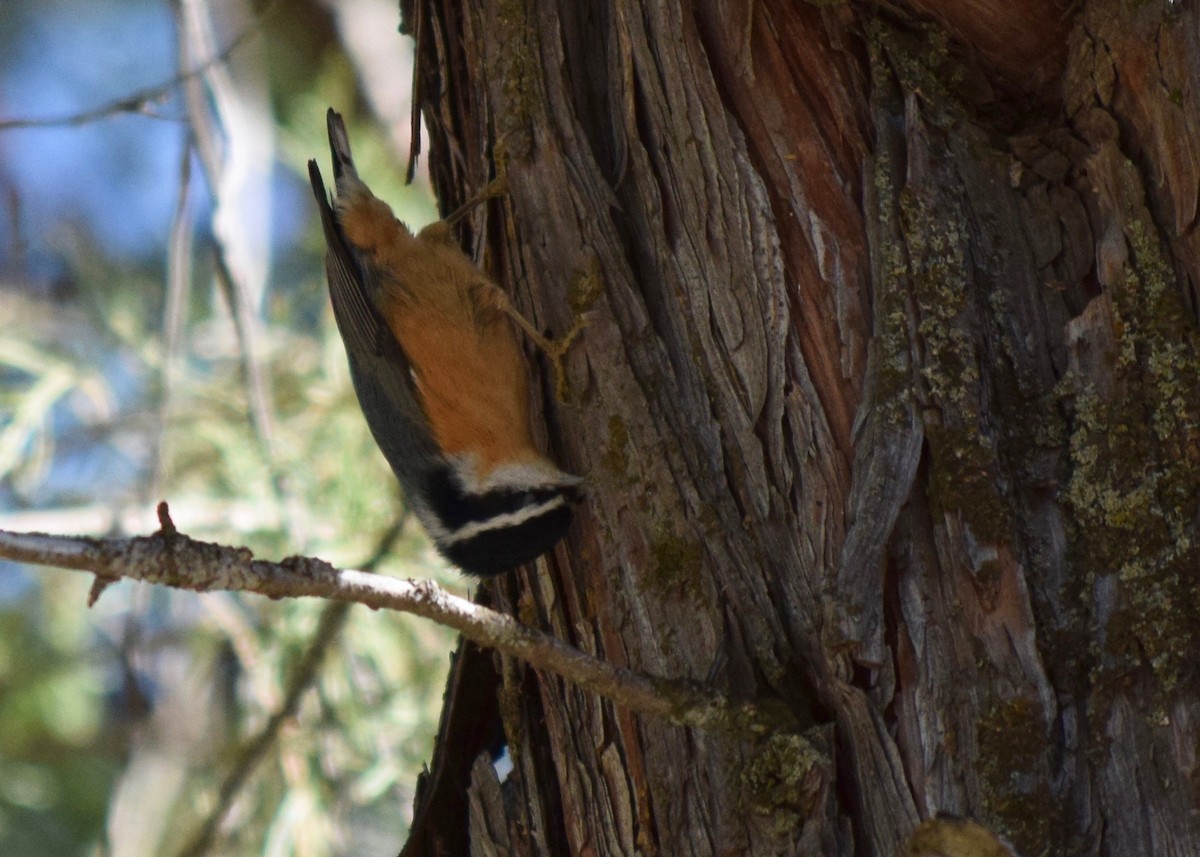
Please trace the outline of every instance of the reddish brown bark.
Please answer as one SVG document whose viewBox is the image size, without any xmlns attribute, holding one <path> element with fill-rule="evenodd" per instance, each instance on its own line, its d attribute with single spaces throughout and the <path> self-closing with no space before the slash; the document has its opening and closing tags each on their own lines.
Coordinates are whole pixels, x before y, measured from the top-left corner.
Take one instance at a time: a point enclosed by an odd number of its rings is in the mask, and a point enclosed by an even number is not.
<svg viewBox="0 0 1200 857">
<path fill-rule="evenodd" d="M 1200 516 L 1200 365 L 1195 315 L 1199 13 L 1180 4 L 923 3 L 904 13 L 868 5 L 754 2 L 578 4 L 512 1 L 423 4 L 422 75 L 434 178 L 445 195 L 461 197 L 505 167 L 512 197 L 486 225 L 488 264 L 543 328 L 565 331 L 587 283 L 597 289 L 589 329 L 568 360 L 569 401 L 542 400 L 547 445 L 566 468 L 588 475 L 590 496 L 576 528 L 548 562 L 500 584 L 493 596 L 521 617 L 611 661 L 653 674 L 712 682 L 735 696 L 781 699 L 806 723 L 815 758 L 785 736 L 743 741 L 642 719 L 518 664 L 501 664 L 500 715 L 518 767 L 499 788 L 486 765 L 475 765 L 469 798 L 472 837 L 519 854 L 896 854 L 918 821 L 942 811 L 975 816 L 1026 854 L 1200 854 L 1196 807 L 1197 520 Z"/>
</svg>

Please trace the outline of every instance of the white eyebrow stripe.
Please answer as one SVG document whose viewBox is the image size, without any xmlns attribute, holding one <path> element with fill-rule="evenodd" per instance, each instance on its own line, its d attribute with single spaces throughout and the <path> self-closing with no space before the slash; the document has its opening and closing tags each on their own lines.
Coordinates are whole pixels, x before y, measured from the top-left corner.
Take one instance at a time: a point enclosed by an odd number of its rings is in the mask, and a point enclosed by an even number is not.
<svg viewBox="0 0 1200 857">
<path fill-rule="evenodd" d="M 566 507 L 566 499 L 560 494 L 543 503 L 533 506 L 524 507 L 514 512 L 496 515 L 483 521 L 474 521 L 464 525 L 457 530 L 447 531 L 443 530 L 434 540 L 440 545 L 453 545 L 487 532 L 519 525 L 533 518 L 538 517 L 557 508 Z"/>
</svg>

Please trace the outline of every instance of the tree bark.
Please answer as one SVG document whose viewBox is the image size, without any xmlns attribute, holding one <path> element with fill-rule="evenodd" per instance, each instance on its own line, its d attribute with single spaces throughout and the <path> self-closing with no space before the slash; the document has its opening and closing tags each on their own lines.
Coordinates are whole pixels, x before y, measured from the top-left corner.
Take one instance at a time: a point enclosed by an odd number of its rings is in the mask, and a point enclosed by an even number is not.
<svg viewBox="0 0 1200 857">
<path fill-rule="evenodd" d="M 444 200 L 460 200 L 505 169 L 512 195 L 473 231 L 491 269 L 541 328 L 560 333 L 586 308 L 591 324 L 568 358 L 569 396 L 559 403 L 548 390 L 535 409 L 553 457 L 588 480 L 589 496 L 569 537 L 548 559 L 486 591 L 495 604 L 595 655 L 644 673 L 711 682 L 734 697 L 782 700 L 807 727 L 802 743 L 784 735 L 744 741 L 642 718 L 512 661 L 494 664 L 499 716 L 516 768 L 501 786 L 447 717 L 438 754 L 459 754 L 458 798 L 440 817 L 424 792 L 425 823 L 405 853 L 456 853 L 469 826 L 474 854 L 898 855 L 917 822 L 943 812 L 975 817 L 1027 855 L 1200 855 L 1197 803 L 1200 463 L 1199 239 L 1196 224 L 1200 171 L 1200 10 L 1185 3 L 914 2 L 911 7 L 734 0 L 588 3 L 535 0 L 414 1 L 406 19 L 419 34 L 420 102 L 429 126 L 431 172 Z"/>
</svg>

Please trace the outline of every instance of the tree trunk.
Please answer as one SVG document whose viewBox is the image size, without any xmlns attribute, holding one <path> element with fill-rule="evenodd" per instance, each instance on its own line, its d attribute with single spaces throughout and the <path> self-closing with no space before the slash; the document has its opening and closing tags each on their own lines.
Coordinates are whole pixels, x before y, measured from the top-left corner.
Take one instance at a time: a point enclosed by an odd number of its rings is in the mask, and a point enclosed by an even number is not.
<svg viewBox="0 0 1200 857">
<path fill-rule="evenodd" d="M 735 697 L 782 699 L 805 722 L 818 758 L 784 735 L 757 741 L 684 729 L 635 715 L 512 661 L 470 686 L 485 698 L 499 674 L 498 707 L 516 769 L 499 787 L 490 765 L 476 764 L 468 792 L 414 838 L 456 851 L 469 821 L 474 854 L 898 855 L 917 822 L 943 812 L 975 817 L 1027 855 L 1200 855 L 1197 805 L 1200 458 L 1199 295 L 1200 9 L 1181 2 L 914 1 L 908 12 L 860 3 L 490 0 L 419 4 L 419 97 L 429 125 L 431 173 L 445 200 L 459 200 L 505 168 L 512 193 L 487 223 L 486 263 L 540 327 L 560 333 L 586 305 L 591 323 L 568 357 L 566 402 L 547 391 L 536 407 L 548 447 L 563 468 L 587 475 L 589 496 L 568 539 L 543 563 L 483 590 L 485 597 L 592 654 L 646 673 L 711 682 Z M 463 789 L 477 748 L 446 719 L 439 754 L 458 754 Z"/>
</svg>

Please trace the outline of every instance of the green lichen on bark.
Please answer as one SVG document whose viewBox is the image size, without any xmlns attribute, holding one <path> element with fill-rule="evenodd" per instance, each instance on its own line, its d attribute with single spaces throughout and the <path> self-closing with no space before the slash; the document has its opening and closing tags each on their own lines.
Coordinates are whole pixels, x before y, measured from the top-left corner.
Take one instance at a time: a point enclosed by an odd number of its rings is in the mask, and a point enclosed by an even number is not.
<svg viewBox="0 0 1200 857">
<path fill-rule="evenodd" d="M 908 29 L 894 29 L 875 19 L 869 35 L 905 93 L 916 95 L 921 100 L 922 116 L 938 127 L 947 128 L 957 123 L 963 117 L 960 103 L 952 91 L 963 82 L 965 67 L 952 53 L 947 33 L 941 26 L 933 23 L 917 24 Z"/>
<path fill-rule="evenodd" d="M 700 578 L 703 565 L 704 553 L 702 546 L 696 541 L 676 535 L 674 525 L 668 524 L 653 532 L 650 544 L 651 563 L 644 576 L 644 580 L 655 594 L 662 597 L 699 599 L 703 590 Z"/>
<path fill-rule="evenodd" d="M 974 314 L 968 302 L 969 281 L 968 238 L 961 202 L 943 188 L 945 163 L 920 163 L 914 171 L 894 162 L 893 149 L 898 155 L 917 141 L 927 157 L 938 144 L 928 137 L 963 120 L 962 109 L 947 87 L 957 83 L 960 68 L 949 53 L 945 36 L 936 26 L 923 31 L 921 40 L 892 30 L 877 21 L 869 31 L 874 98 L 884 134 L 888 116 L 900 109 L 905 94 L 918 95 L 920 106 L 918 126 L 908 129 L 905 145 L 888 146 L 881 140 L 873 166 L 875 277 L 877 285 L 874 350 L 877 358 L 874 406 L 891 422 L 902 422 L 914 395 L 921 408 L 931 455 L 929 495 L 936 515 L 960 514 L 977 540 L 996 543 L 1009 537 L 1009 510 L 992 477 L 998 462 L 995 444 L 982 427 L 979 390 L 981 378 L 970 328 Z M 914 358 L 918 361 L 917 378 L 910 367 Z"/>
<path fill-rule="evenodd" d="M 1148 661 L 1166 690 L 1193 671 L 1200 640 L 1200 600 L 1195 597 L 1200 578 L 1200 552 L 1193 539 L 1200 506 L 1200 335 L 1176 288 L 1173 274 L 1157 237 L 1142 223 L 1133 221 L 1125 231 L 1132 254 L 1122 282 L 1110 288 L 1116 347 L 1114 377 L 1101 393 L 1090 383 L 1076 394 L 1075 424 L 1070 443 L 1073 472 L 1065 494 L 1077 526 L 1077 548 L 1088 588 L 1115 582 L 1115 606 L 1103 621 L 1097 652 L 1097 677 L 1116 675 Z"/>
<path fill-rule="evenodd" d="M 536 92 L 539 65 L 532 50 L 526 4 L 521 0 L 499 0 L 495 9 L 495 19 L 498 29 L 495 43 L 504 47 L 498 54 L 503 91 L 503 109 L 496 114 L 498 132 L 495 153 L 497 164 L 503 164 L 510 156 L 522 161 L 530 156 L 533 143 L 531 128 L 533 108 L 540 102 Z"/>
<path fill-rule="evenodd" d="M 651 522 L 646 535 L 650 561 L 644 565 L 643 579 L 649 590 L 659 597 L 697 599 L 703 590 L 700 581 L 704 559 L 703 546 L 695 539 L 679 533 L 679 521 L 669 518 L 661 518 Z M 621 416 L 613 415 L 609 419 L 607 436 L 600 459 L 602 468 L 614 481 L 623 487 L 630 501 L 643 515 L 652 516 L 657 507 L 653 487 L 639 478 L 635 466 L 629 459 L 630 437 L 628 425 Z"/>
<path fill-rule="evenodd" d="M 873 161 L 876 207 L 873 226 L 879 237 L 876 241 L 875 278 L 876 282 L 875 335 L 872 344 L 875 360 L 874 367 L 873 404 L 889 425 L 899 425 L 906 421 L 906 415 L 912 401 L 912 384 L 910 338 L 910 313 L 908 305 L 907 286 L 910 276 L 907 257 L 902 244 L 898 239 L 899 229 L 894 213 L 896 197 L 895 165 L 888 150 L 882 148 Z"/>
<path fill-rule="evenodd" d="M 978 770 L 983 791 L 983 806 L 986 817 L 1011 840 L 1021 854 L 1062 853 L 1056 845 L 1067 828 L 1066 809 L 1049 787 L 1047 773 L 1041 763 L 1045 746 L 1045 728 L 1039 704 L 1025 697 L 998 701 L 987 710 L 977 725 Z"/>
<path fill-rule="evenodd" d="M 980 393 L 981 377 L 969 328 L 967 238 L 961 224 L 965 219 L 952 200 L 943 199 L 936 208 L 912 192 L 901 193 L 902 225 L 911 261 L 913 294 L 920 316 L 917 328 L 922 350 L 920 374 L 929 406 L 925 412 L 926 433 L 931 451 L 930 500 L 935 514 L 960 514 L 976 538 L 987 543 L 1005 541 L 1010 530 L 1008 508 L 993 479 L 998 460 L 993 440 L 981 430 Z"/>
<path fill-rule="evenodd" d="M 782 833 L 800 826 L 811 811 L 820 780 L 819 771 L 827 762 L 809 741 L 799 735 L 783 733 L 772 735 L 757 743 L 739 775 L 742 798 L 748 808 L 756 813 L 769 817 L 776 832 Z"/>
<path fill-rule="evenodd" d="M 609 419 L 607 436 L 601 458 L 602 467 L 613 477 L 632 485 L 635 481 L 630 473 L 630 467 L 627 454 L 630 442 L 628 426 L 620 415 L 613 414 Z"/>
</svg>

